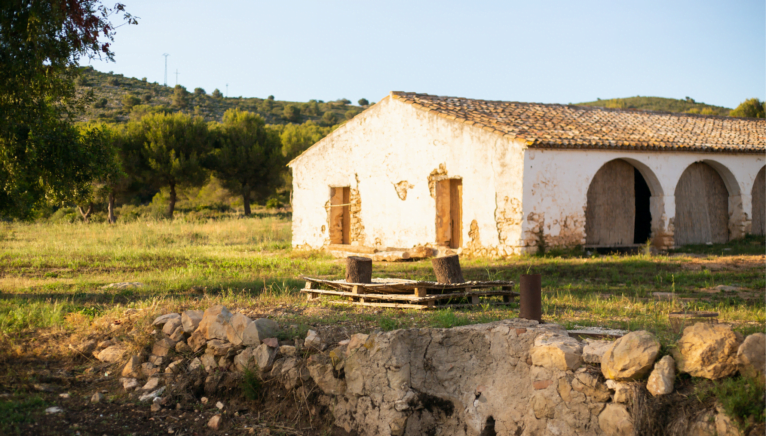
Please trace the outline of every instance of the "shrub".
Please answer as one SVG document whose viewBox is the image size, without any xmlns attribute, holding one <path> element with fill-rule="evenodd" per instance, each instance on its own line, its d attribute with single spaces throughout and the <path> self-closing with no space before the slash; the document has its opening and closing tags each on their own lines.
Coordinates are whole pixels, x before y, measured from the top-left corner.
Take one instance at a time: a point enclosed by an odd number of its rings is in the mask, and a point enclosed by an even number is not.
<svg viewBox="0 0 766 436">
<path fill-rule="evenodd" d="M 119 79 L 115 77 L 110 77 L 107 81 L 108 84 L 112 86 L 119 86 Z"/>
<path fill-rule="evenodd" d="M 94 108 L 105 108 L 108 102 L 106 98 L 101 98 L 98 100 L 93 104 Z"/>
<path fill-rule="evenodd" d="M 337 123 L 337 117 L 335 113 L 333 112 L 328 111 L 323 114 L 322 118 L 322 122 L 326 124 L 331 125 Z"/>
<path fill-rule="evenodd" d="M 299 112 L 295 105 L 289 104 L 284 107 L 283 115 L 286 120 L 291 121 L 296 121 L 298 117 L 299 113 Z"/>
<path fill-rule="evenodd" d="M 353 118 L 361 112 L 360 110 L 356 108 L 352 108 L 345 112 L 345 117 L 347 120 L 351 120 Z"/>
<path fill-rule="evenodd" d="M 347 105 L 351 104 L 351 101 L 345 98 L 340 98 L 342 99 L 338 99 L 337 102 L 338 103 L 344 106 Z"/>
<path fill-rule="evenodd" d="M 358 104 L 361 106 L 367 106 L 369 105 L 369 101 L 367 99 L 363 98 L 362 97 L 359 101 L 358 99 Z"/>
<path fill-rule="evenodd" d="M 144 77 L 140 80 L 144 83 L 148 82 L 147 81 L 147 78 L 145 77 Z"/>
<path fill-rule="evenodd" d="M 89 86 L 89 82 L 85 76 L 84 75 L 79 75 L 75 81 L 75 84 L 79 87 L 84 87 Z"/>
<path fill-rule="evenodd" d="M 195 97 L 198 97 L 206 95 L 206 91 L 202 88 L 197 87 L 197 88 L 194 89 L 194 93 Z"/>
<path fill-rule="evenodd" d="M 149 102 L 152 100 L 152 95 L 148 93 L 147 93 L 142 96 L 143 101 L 148 103 Z"/>
<path fill-rule="evenodd" d="M 267 200 L 265 207 L 270 209 L 274 209 L 282 207 L 282 204 L 279 198 L 275 197 L 272 197 Z"/>
<path fill-rule="evenodd" d="M 273 101 L 275 100 L 275 97 L 273 95 L 269 95 L 267 98 L 268 100 Z"/>
<path fill-rule="evenodd" d="M 743 102 L 736 108 L 730 112 L 730 116 L 735 117 L 741 117 L 762 118 L 766 117 L 766 102 L 762 102 L 756 98 L 748 99 Z"/>
<path fill-rule="evenodd" d="M 725 412 L 729 417 L 737 421 L 738 425 L 744 428 L 749 421 L 753 423 L 764 423 L 766 411 L 763 406 L 765 398 L 764 384 L 758 379 L 753 379 L 745 377 L 732 377 L 713 381 L 699 381 L 695 387 L 695 393 L 700 402 L 712 397 L 722 404 Z"/>
<path fill-rule="evenodd" d="M 219 89 L 216 88 L 212 93 L 212 97 L 218 99 L 222 98 L 223 96 Z"/>
<path fill-rule="evenodd" d="M 188 107 L 188 92 L 185 87 L 179 85 L 175 85 L 172 97 L 172 102 L 173 106 L 177 107 L 182 109 Z"/>
<path fill-rule="evenodd" d="M 130 109 L 135 106 L 141 103 L 141 99 L 131 94 L 124 94 L 121 100 L 122 106 L 126 108 L 126 109 Z"/>
<path fill-rule="evenodd" d="M 242 394 L 247 398 L 254 401 L 259 399 L 263 396 L 262 383 L 258 376 L 256 371 L 246 368 L 243 376 L 241 388 L 242 390 Z"/>
</svg>

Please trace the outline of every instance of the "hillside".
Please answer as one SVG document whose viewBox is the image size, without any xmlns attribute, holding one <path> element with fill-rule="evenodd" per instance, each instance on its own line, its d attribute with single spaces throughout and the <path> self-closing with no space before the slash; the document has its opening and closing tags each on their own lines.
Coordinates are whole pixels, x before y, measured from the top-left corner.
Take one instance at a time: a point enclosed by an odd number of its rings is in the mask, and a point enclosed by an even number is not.
<svg viewBox="0 0 766 436">
<path fill-rule="evenodd" d="M 731 109 L 723 107 L 710 105 L 704 103 L 696 102 L 692 99 L 688 97 L 684 100 L 658 97 L 645 97 L 638 96 L 634 97 L 599 100 L 590 102 L 578 103 L 575 105 L 623 109 L 645 110 L 706 115 L 711 115 L 728 116 Z"/>
<path fill-rule="evenodd" d="M 264 99 L 259 98 L 225 97 L 210 90 L 190 89 L 184 99 L 186 104 L 173 104 L 174 88 L 140 79 L 124 77 L 120 74 L 103 73 L 86 66 L 76 82 L 78 91 L 82 95 L 89 95 L 91 99 L 79 121 L 95 120 L 109 122 L 124 122 L 148 112 L 160 111 L 173 112 L 181 111 L 194 113 L 202 116 L 209 121 L 220 121 L 226 110 L 236 108 L 257 113 L 263 117 L 268 124 L 301 123 L 310 120 L 322 125 L 333 125 L 351 118 L 366 107 L 351 105 L 347 99 L 328 102 L 313 99 L 308 102 L 292 102 L 276 100 L 271 97 Z"/>
</svg>

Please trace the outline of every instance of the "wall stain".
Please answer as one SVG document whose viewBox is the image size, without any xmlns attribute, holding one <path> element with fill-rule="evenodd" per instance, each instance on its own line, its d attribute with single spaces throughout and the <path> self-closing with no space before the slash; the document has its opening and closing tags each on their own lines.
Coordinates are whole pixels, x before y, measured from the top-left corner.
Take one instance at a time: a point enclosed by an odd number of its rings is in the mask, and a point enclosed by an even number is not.
<svg viewBox="0 0 766 436">
<path fill-rule="evenodd" d="M 408 190 L 413 188 L 415 186 L 406 181 L 401 181 L 397 183 L 392 183 L 394 187 L 399 198 L 404 201 L 407 197 Z"/>
<path fill-rule="evenodd" d="M 501 202 L 497 202 L 495 213 L 495 219 L 498 235 L 498 239 L 501 245 L 508 245 L 510 235 L 518 234 L 520 230 L 523 220 L 523 215 L 521 201 L 516 198 L 510 198 L 506 195 Z"/>
<path fill-rule="evenodd" d="M 448 175 L 446 167 L 446 164 L 442 163 L 443 164 L 439 164 L 439 167 L 431 172 L 428 177 L 428 183 L 430 195 L 433 198 L 435 198 L 435 185 L 438 178 L 444 177 Z"/>
</svg>

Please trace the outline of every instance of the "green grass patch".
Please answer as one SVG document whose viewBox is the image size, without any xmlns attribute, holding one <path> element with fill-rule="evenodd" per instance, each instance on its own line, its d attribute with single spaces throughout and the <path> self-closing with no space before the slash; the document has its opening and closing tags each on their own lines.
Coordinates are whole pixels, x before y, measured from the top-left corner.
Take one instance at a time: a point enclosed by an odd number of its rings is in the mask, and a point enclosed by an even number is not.
<svg viewBox="0 0 766 436">
<path fill-rule="evenodd" d="M 40 396 L 31 396 L 10 400 L 4 400 L 0 401 L 0 430 L 2 430 L 2 434 L 8 435 L 15 434 L 24 434 L 19 425 L 31 423 L 35 421 L 34 416 L 42 413 L 47 404 Z"/>
<path fill-rule="evenodd" d="M 766 417 L 766 387 L 759 379 L 743 377 L 732 377 L 714 381 L 706 380 L 699 380 L 695 386 L 695 394 L 701 403 L 713 398 L 720 402 L 725 412 L 730 418 L 734 419 L 743 431 L 753 424 L 763 423 Z"/>
</svg>

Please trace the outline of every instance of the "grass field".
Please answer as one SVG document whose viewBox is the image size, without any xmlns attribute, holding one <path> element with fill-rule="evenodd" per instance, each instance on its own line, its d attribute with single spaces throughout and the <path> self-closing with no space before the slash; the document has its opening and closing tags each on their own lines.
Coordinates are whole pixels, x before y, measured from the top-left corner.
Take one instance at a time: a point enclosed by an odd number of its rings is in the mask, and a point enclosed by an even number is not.
<svg viewBox="0 0 766 436">
<path fill-rule="evenodd" d="M 303 285 L 299 275 L 334 278 L 343 277 L 343 263 L 320 252 L 291 251 L 289 215 L 262 214 L 254 218 L 235 218 L 201 222 L 140 221 L 115 225 L 99 224 L 3 224 L 0 228 L 0 330 L 8 339 L 15 332 L 44 328 L 73 329 L 103 318 L 120 318 L 127 308 L 146 309 L 148 314 L 183 308 L 204 308 L 219 302 L 255 315 L 267 315 L 293 330 L 283 334 L 300 336 L 311 325 L 345 325 L 361 331 L 425 326 L 444 327 L 516 317 L 518 306 L 497 308 L 485 305 L 475 309 L 419 312 L 393 309 L 352 308 L 335 300 L 309 306 L 297 292 Z M 668 343 L 677 337 L 669 328 L 667 313 L 686 309 L 718 312 L 720 321 L 733 323 L 745 333 L 764 329 L 766 322 L 763 239 L 750 238 L 722 246 L 698 247 L 703 254 L 683 253 L 657 256 L 634 255 L 578 256 L 520 256 L 508 259 L 461 259 L 467 280 L 507 279 L 517 281 L 520 274 L 528 272 L 543 274 L 543 318 L 570 327 L 577 325 L 652 330 Z M 429 261 L 375 264 L 374 276 L 425 279 L 434 279 Z M 110 283 L 137 282 L 144 286 L 122 289 L 106 288 Z M 718 284 L 742 288 L 731 292 L 715 292 Z M 658 300 L 654 292 L 670 292 L 678 298 Z M 695 246 L 678 251 L 694 252 Z"/>
</svg>

